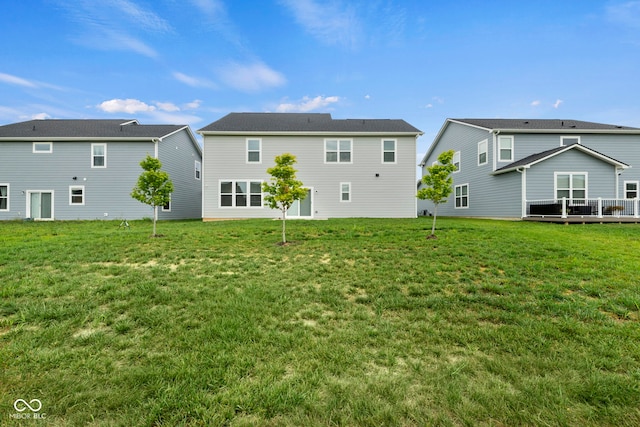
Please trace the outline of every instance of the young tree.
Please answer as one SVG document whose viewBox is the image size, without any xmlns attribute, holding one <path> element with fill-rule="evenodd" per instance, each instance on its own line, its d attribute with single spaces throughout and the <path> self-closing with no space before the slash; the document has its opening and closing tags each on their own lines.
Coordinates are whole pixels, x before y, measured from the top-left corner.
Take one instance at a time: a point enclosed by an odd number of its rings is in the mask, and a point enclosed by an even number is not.
<svg viewBox="0 0 640 427">
<path fill-rule="evenodd" d="M 418 191 L 417 197 L 422 200 L 429 200 L 434 203 L 434 214 L 431 235 L 426 238 L 436 238 L 435 233 L 435 229 L 438 205 L 446 202 L 453 189 L 453 180 L 450 175 L 456 170 L 456 166 L 452 163 L 454 155 L 454 150 L 449 150 L 442 153 L 438 156 L 438 163 L 427 168 L 427 174 L 423 176 L 422 181 L 426 186 Z"/>
<path fill-rule="evenodd" d="M 275 157 L 275 166 L 266 170 L 272 177 L 269 184 L 266 182 L 262 184 L 263 192 L 268 193 L 264 198 L 266 204 L 273 209 L 279 209 L 282 214 L 282 244 L 286 244 L 286 212 L 296 200 L 303 200 L 307 193 L 306 189 L 302 188 L 303 183 L 297 180 L 295 175 L 297 171 L 293 166 L 296 162 L 296 157 L 288 152 Z"/>
<path fill-rule="evenodd" d="M 144 171 L 139 177 L 136 186 L 132 189 L 131 197 L 143 203 L 150 205 L 153 209 L 153 232 L 152 236 L 156 237 L 157 208 L 170 202 L 170 196 L 174 189 L 173 185 L 169 177 L 168 173 L 160 170 L 162 166 L 161 161 L 148 155 L 145 159 L 139 163 Z"/>
</svg>

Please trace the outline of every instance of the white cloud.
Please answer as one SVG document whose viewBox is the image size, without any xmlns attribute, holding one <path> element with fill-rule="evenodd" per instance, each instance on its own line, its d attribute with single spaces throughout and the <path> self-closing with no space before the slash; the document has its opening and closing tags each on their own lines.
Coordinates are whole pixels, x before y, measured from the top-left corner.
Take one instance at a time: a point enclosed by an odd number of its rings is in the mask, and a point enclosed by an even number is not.
<svg viewBox="0 0 640 427">
<path fill-rule="evenodd" d="M 155 106 L 147 104 L 139 100 L 133 99 L 114 99 L 105 101 L 98 105 L 98 109 L 108 113 L 120 113 L 135 114 L 141 112 L 151 112 L 156 110 Z"/>
<path fill-rule="evenodd" d="M 258 92 L 267 89 L 284 85 L 286 81 L 285 77 L 280 73 L 260 62 L 249 64 L 241 64 L 233 62 L 225 67 L 218 70 L 220 79 L 232 88 L 245 92 Z"/>
<path fill-rule="evenodd" d="M 26 87 L 35 88 L 39 85 L 33 82 L 23 78 L 4 73 L 0 73 L 0 82 L 15 85 Z"/>
<path fill-rule="evenodd" d="M 180 111 L 180 108 L 176 105 L 170 102 L 155 102 L 156 105 L 160 110 L 168 112 L 173 112 Z"/>
<path fill-rule="evenodd" d="M 360 39 L 361 29 L 361 25 L 355 14 L 355 8 L 344 5 L 337 2 L 318 2 L 314 0 L 281 0 L 281 4 L 287 7 L 293 14 L 297 22 L 308 32 L 323 43 L 330 45 L 341 45 L 349 47 L 355 47 Z"/>
<path fill-rule="evenodd" d="M 539 106 L 541 103 L 541 101 L 539 100 L 535 100 L 530 103 L 530 106 L 535 107 Z"/>
<path fill-rule="evenodd" d="M 193 101 L 185 104 L 184 104 L 183 108 L 186 110 L 192 110 L 197 109 L 201 106 L 202 102 L 202 100 L 197 99 Z"/>
<path fill-rule="evenodd" d="M 325 97 L 321 96 L 314 97 L 316 98 L 303 97 L 302 100 L 296 103 L 282 103 L 277 106 L 276 112 L 308 112 L 323 108 L 340 101 L 340 97 L 336 96 Z"/>
<path fill-rule="evenodd" d="M 364 96 L 364 98 L 368 100 L 371 99 L 371 96 L 367 94 L 367 95 Z"/>
<path fill-rule="evenodd" d="M 49 119 L 52 117 L 48 114 L 43 112 L 32 115 L 31 118 L 33 120 L 40 120 Z"/>
<path fill-rule="evenodd" d="M 626 1 L 624 2 L 611 4 L 606 9 L 606 16 L 608 20 L 616 24 L 620 24 L 635 29 L 640 28 L 640 1 Z"/>
<path fill-rule="evenodd" d="M 558 109 L 563 102 L 563 100 L 557 99 L 555 103 L 553 105 L 554 108 L 557 109 Z"/>
<path fill-rule="evenodd" d="M 190 76 L 180 72 L 173 72 L 173 77 L 177 80 L 189 86 L 195 87 L 208 88 L 216 88 L 216 84 L 206 79 Z"/>
<path fill-rule="evenodd" d="M 427 108 L 433 108 L 433 104 L 430 103 L 425 106 Z"/>
</svg>

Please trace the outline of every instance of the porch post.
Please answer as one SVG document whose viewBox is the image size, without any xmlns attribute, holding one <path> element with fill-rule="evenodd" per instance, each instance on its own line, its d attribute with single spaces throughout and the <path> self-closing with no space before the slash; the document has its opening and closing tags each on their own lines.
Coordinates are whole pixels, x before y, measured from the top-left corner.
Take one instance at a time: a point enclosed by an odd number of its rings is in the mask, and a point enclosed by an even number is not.
<svg viewBox="0 0 640 427">
<path fill-rule="evenodd" d="M 598 218 L 602 218 L 603 217 L 602 206 L 602 198 L 600 197 L 598 197 L 597 202 L 597 216 Z"/>
</svg>

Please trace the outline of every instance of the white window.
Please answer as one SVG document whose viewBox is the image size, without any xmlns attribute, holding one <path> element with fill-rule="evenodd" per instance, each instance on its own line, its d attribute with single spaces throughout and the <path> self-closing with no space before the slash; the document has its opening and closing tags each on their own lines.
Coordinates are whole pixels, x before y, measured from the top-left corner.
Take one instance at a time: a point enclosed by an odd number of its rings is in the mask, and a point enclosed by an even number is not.
<svg viewBox="0 0 640 427">
<path fill-rule="evenodd" d="M 567 146 L 575 144 L 580 144 L 580 137 L 578 136 L 561 136 L 561 146 Z"/>
<path fill-rule="evenodd" d="M 456 169 L 455 169 L 454 173 L 460 171 L 461 161 L 461 153 L 462 152 L 458 151 L 454 153 L 454 154 L 452 162 Z"/>
<path fill-rule="evenodd" d="M 171 212 L 172 200 L 172 194 L 169 195 L 169 200 L 163 205 L 161 210 L 164 212 Z"/>
<path fill-rule="evenodd" d="M 107 168 L 107 143 L 95 143 L 91 145 L 91 154 L 92 152 L 91 161 L 91 168 Z"/>
<path fill-rule="evenodd" d="M 626 181 L 624 182 L 625 190 L 625 198 L 628 199 L 634 199 L 639 197 L 639 182 L 637 181 Z M 1 187 L 0 190 L 1 192 Z M 1 199 L 0 202 L 1 204 Z"/>
<path fill-rule="evenodd" d="M 247 163 L 261 163 L 261 139 L 247 139 L 246 143 L 247 145 Z"/>
<path fill-rule="evenodd" d="M 397 141 L 393 139 L 386 139 L 382 141 L 382 163 L 391 163 L 396 164 L 396 147 Z"/>
<path fill-rule="evenodd" d="M 499 153 L 498 160 L 502 162 L 513 161 L 514 157 L 513 149 L 514 141 L 513 136 L 498 136 L 498 151 Z"/>
<path fill-rule="evenodd" d="M 455 209 L 464 208 L 468 208 L 469 204 L 469 184 L 463 184 L 461 185 L 457 185 L 454 190 L 455 192 Z"/>
<path fill-rule="evenodd" d="M 262 195 L 262 181 L 247 181 L 222 180 L 220 183 L 220 193 L 219 206 L 222 207 L 260 208 L 263 206 Z"/>
<path fill-rule="evenodd" d="M 35 153 L 41 154 L 46 153 L 52 153 L 52 142 L 35 142 L 33 143 L 32 152 Z"/>
<path fill-rule="evenodd" d="M 0 211 L 9 211 L 9 184 L 0 184 Z"/>
<path fill-rule="evenodd" d="M 325 140 L 325 163 L 352 163 L 352 140 Z"/>
<path fill-rule="evenodd" d="M 587 201 L 588 193 L 588 177 L 586 172 L 555 172 L 555 184 L 556 188 L 555 190 L 556 198 L 559 199 L 565 198 L 569 199 L 571 203 Z"/>
<path fill-rule="evenodd" d="M 343 202 L 350 202 L 351 200 L 351 183 L 347 182 L 344 182 L 340 183 L 340 201 Z"/>
<path fill-rule="evenodd" d="M 197 180 L 201 180 L 201 175 L 202 169 L 201 162 L 199 161 L 195 161 L 195 179 Z"/>
<path fill-rule="evenodd" d="M 69 205 L 85 205 L 85 199 L 84 186 L 69 186 Z"/>
<path fill-rule="evenodd" d="M 488 140 L 484 140 L 478 143 L 478 166 L 483 165 L 488 163 Z"/>
</svg>

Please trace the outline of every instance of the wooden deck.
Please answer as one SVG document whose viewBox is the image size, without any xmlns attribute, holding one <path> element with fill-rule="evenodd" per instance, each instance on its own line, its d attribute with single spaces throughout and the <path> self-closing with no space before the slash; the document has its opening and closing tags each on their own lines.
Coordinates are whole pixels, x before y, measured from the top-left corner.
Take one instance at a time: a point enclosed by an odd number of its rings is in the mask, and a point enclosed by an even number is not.
<svg viewBox="0 0 640 427">
<path fill-rule="evenodd" d="M 602 224 L 607 223 L 633 223 L 637 224 L 640 223 L 640 218 L 621 216 L 622 217 L 610 216 L 604 216 L 600 218 L 593 216 L 568 216 L 564 218 L 557 216 L 530 216 L 522 218 L 523 221 L 546 222 L 568 224 L 583 224 L 598 223 Z"/>
</svg>

